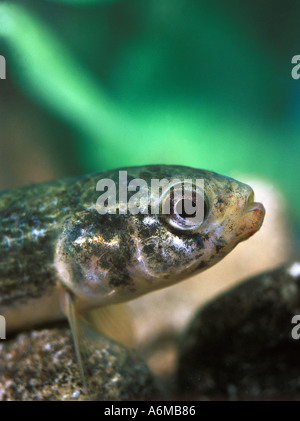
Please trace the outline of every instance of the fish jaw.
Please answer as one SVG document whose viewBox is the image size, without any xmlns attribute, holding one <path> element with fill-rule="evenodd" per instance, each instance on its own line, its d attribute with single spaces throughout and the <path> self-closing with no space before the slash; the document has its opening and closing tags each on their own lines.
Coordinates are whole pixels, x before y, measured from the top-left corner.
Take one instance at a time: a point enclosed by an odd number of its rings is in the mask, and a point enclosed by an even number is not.
<svg viewBox="0 0 300 421">
<path fill-rule="evenodd" d="M 239 201 L 240 211 L 238 212 L 240 221 L 237 227 L 236 237 L 238 242 L 244 241 L 251 237 L 258 231 L 259 231 L 263 223 L 265 215 L 265 210 L 264 206 L 260 203 L 254 201 L 254 192 L 252 188 L 246 184 L 243 184 L 243 191 L 244 189 L 242 200 Z"/>
<path fill-rule="evenodd" d="M 254 191 L 249 185 L 242 183 L 236 182 L 234 193 L 230 192 L 229 195 L 225 195 L 223 199 L 226 204 L 226 208 L 224 211 L 225 216 L 223 217 L 221 212 L 215 214 L 215 221 L 212 221 L 212 226 L 215 222 L 218 229 L 222 226 L 222 234 L 221 238 L 214 238 L 218 244 L 221 241 L 226 243 L 228 247 L 223 247 L 227 254 L 241 242 L 246 240 L 255 234 L 261 227 L 263 223 L 265 215 L 265 207 L 260 203 L 254 201 Z"/>
<path fill-rule="evenodd" d="M 244 215 L 241 219 L 240 230 L 238 234 L 239 241 L 245 241 L 257 232 L 261 227 L 263 223 L 265 215 L 265 208 L 261 203 L 257 202 L 252 202 L 247 205 L 244 211 Z"/>
</svg>

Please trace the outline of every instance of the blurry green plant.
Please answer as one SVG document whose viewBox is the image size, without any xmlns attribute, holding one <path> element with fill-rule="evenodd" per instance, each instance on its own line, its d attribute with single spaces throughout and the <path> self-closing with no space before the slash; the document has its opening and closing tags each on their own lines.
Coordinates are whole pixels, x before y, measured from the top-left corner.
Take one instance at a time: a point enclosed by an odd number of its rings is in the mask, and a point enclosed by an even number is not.
<svg viewBox="0 0 300 421">
<path fill-rule="evenodd" d="M 111 3 L 119 0 L 47 0 L 48 2 L 57 3 L 75 4 L 75 5 L 79 4 L 80 5 L 88 5 L 106 3 Z"/>
<path fill-rule="evenodd" d="M 257 117 L 280 93 L 268 75 L 275 66 L 271 58 L 259 45 L 259 40 L 249 38 L 245 28 L 223 14 L 221 10 L 210 16 L 205 7 L 196 18 L 192 7 L 184 20 L 180 13 L 184 3 L 178 1 L 171 4 L 180 4 L 178 10 L 167 2 L 163 4 L 153 0 L 142 2 L 145 14 L 145 28 L 140 37 L 135 33 L 119 54 L 115 67 L 110 69 L 111 85 L 117 85 L 114 96 L 105 88 L 105 84 L 80 60 L 70 42 L 57 35 L 54 23 L 49 24 L 37 12 L 18 4 L 0 3 L 0 34 L 9 49 L 14 65 L 10 71 L 15 73 L 15 80 L 26 94 L 68 123 L 79 139 L 74 145 L 86 171 L 96 171 L 111 167 L 155 163 L 178 164 L 207 168 L 223 173 L 243 172 L 269 178 L 279 185 L 293 205 L 292 212 L 294 217 L 299 218 L 300 196 L 295 194 L 298 184 L 299 129 L 282 122 L 261 121 Z M 95 0 L 47 0 L 54 3 L 65 3 L 83 6 L 119 2 Z M 92 52 L 98 42 L 109 42 L 106 40 L 93 40 L 85 46 Z M 178 88 L 179 81 L 186 86 L 187 95 Z M 152 17 L 146 13 L 151 3 L 154 11 Z M 190 50 L 180 47 L 184 39 L 184 46 L 192 45 Z M 149 33 L 149 21 L 153 23 L 154 27 Z M 282 141 L 289 138 L 288 148 Z M 101 8 L 95 11 L 101 14 Z M 178 62 L 178 69 L 173 67 Z"/>
</svg>

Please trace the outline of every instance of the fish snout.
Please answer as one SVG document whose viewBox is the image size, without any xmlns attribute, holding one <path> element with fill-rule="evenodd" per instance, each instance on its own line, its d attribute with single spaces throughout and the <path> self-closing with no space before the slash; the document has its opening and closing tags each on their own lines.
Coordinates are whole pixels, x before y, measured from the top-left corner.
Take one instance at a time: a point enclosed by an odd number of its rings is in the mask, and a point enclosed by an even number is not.
<svg viewBox="0 0 300 421">
<path fill-rule="evenodd" d="M 265 215 L 266 212 L 264 207 L 263 204 L 262 204 L 258 202 L 253 202 L 246 207 L 246 211 L 247 213 L 251 213 L 252 215 L 257 221 L 259 223 L 259 227 L 262 225 Z"/>
<path fill-rule="evenodd" d="M 250 216 L 253 220 L 257 220 L 259 226 L 258 230 L 259 229 L 263 222 L 265 214 L 265 209 L 263 205 L 263 204 L 254 201 L 254 192 L 252 188 L 250 186 L 246 185 L 247 186 L 246 195 L 246 202 L 245 207 L 243 212 L 244 214 L 248 214 L 248 218 Z"/>
<path fill-rule="evenodd" d="M 242 210 L 242 217 L 240 223 L 240 228 L 238 237 L 240 237 L 240 241 L 246 240 L 257 232 L 261 227 L 263 223 L 265 215 L 265 209 L 262 203 L 256 202 L 254 200 L 254 191 L 250 186 L 246 185 L 245 197 L 244 206 Z"/>
<path fill-rule="evenodd" d="M 248 214 L 250 213 L 252 218 L 257 220 L 259 227 L 259 229 L 262 224 L 264 219 L 265 213 L 265 209 L 262 203 L 258 202 L 254 202 L 254 193 L 253 189 L 249 186 L 248 187 L 248 193 L 246 205 L 244 211 L 244 213 Z"/>
<path fill-rule="evenodd" d="M 251 202 L 246 205 L 243 215 L 241 226 L 241 233 L 244 241 L 256 233 L 261 227 L 263 223 L 265 215 L 265 208 L 261 203 L 257 202 Z"/>
</svg>

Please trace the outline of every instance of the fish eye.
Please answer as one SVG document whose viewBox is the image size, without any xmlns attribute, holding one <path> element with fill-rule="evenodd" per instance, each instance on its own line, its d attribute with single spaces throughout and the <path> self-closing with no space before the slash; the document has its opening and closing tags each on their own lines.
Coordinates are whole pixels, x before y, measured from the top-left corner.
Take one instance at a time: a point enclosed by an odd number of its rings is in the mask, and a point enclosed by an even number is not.
<svg viewBox="0 0 300 421">
<path fill-rule="evenodd" d="M 196 210 L 192 213 L 188 213 L 185 209 L 196 208 L 197 206 L 197 202 L 194 196 L 193 199 L 190 199 L 184 198 L 179 201 L 175 204 L 174 214 L 178 216 L 183 219 L 191 218 L 196 216 Z M 208 207 L 206 202 L 204 199 L 204 216 L 203 220 L 204 219 L 206 218 L 208 211 Z"/>
<path fill-rule="evenodd" d="M 168 194 L 165 195 L 165 202 L 167 196 L 170 201 L 170 212 L 163 212 L 167 222 L 175 228 L 182 230 L 190 230 L 199 227 L 207 217 L 209 212 L 209 208 L 207 199 L 204 194 L 204 192 L 191 188 L 182 192 L 182 186 L 180 185 L 169 190 Z"/>
</svg>

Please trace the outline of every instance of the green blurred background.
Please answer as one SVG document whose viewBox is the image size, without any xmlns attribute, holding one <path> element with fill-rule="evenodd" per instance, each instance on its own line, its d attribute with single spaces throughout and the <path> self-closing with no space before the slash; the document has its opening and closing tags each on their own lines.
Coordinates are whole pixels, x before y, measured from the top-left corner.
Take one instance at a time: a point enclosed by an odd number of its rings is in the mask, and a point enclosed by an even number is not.
<svg viewBox="0 0 300 421">
<path fill-rule="evenodd" d="M 267 180 L 282 191 L 288 205 L 288 217 L 296 231 L 300 232 L 299 160 L 300 144 L 300 81 L 291 77 L 292 57 L 300 52 L 300 2 L 296 0 L 244 0 L 205 0 L 60 0 L 0 2 L 0 53 L 7 59 L 7 80 L 0 80 L 0 188 L 8 188 L 34 181 L 40 181 L 65 175 L 93 172 L 113 167 L 157 163 L 188 165 L 212 170 L 228 175 L 243 173 Z"/>
</svg>

